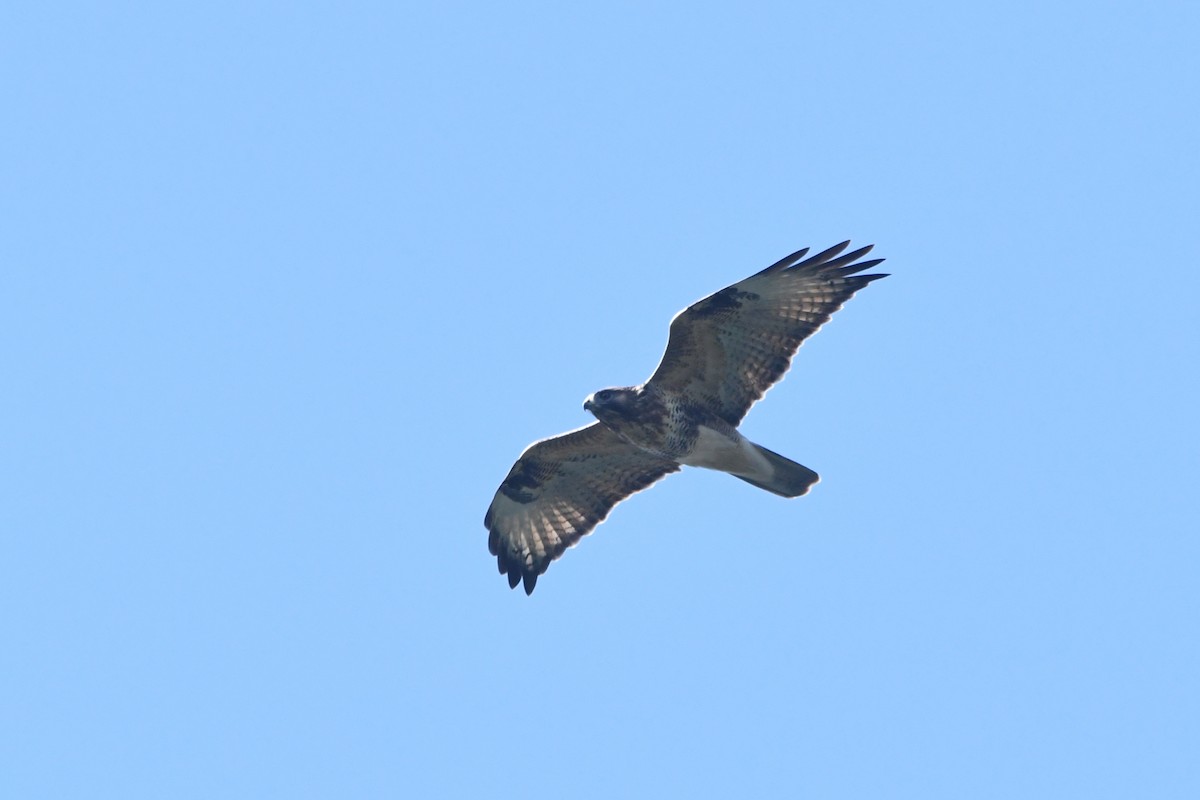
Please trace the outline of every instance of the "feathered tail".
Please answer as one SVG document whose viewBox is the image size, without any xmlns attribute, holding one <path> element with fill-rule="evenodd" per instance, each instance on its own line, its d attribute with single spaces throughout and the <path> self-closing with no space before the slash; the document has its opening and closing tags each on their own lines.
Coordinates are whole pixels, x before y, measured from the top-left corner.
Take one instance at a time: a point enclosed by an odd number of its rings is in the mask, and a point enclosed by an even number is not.
<svg viewBox="0 0 1200 800">
<path fill-rule="evenodd" d="M 819 475 L 810 469 L 754 443 L 756 449 L 770 464 L 774 473 L 767 479 L 752 478 L 739 475 L 735 476 L 757 487 L 787 498 L 797 497 L 805 494 L 819 479 Z"/>
</svg>

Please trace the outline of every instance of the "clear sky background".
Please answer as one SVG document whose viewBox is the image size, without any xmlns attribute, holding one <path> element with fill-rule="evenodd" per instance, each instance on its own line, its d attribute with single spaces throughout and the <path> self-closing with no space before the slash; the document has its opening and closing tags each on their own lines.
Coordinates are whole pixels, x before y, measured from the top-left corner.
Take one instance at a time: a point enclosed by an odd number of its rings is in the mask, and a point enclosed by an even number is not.
<svg viewBox="0 0 1200 800">
<path fill-rule="evenodd" d="M 507 797 L 1186 798 L 1200 797 L 1200 429 L 1199 14 L 1195 3 L 279 3 L 8 4 L 0 14 L 0 535 L 0 797 L 23 798 Z M 487 550 L 483 514 L 505 472 L 528 442 L 590 422 L 580 403 L 594 389 L 642 381 L 656 365 L 675 311 L 803 246 L 826 247 L 845 239 L 874 244 L 892 277 L 866 288 L 802 349 L 792 372 L 745 421 L 750 437 L 822 473 L 810 496 L 787 502 L 723 475 L 688 469 L 629 501 L 543 577 L 531 599 L 508 589 Z"/>
</svg>

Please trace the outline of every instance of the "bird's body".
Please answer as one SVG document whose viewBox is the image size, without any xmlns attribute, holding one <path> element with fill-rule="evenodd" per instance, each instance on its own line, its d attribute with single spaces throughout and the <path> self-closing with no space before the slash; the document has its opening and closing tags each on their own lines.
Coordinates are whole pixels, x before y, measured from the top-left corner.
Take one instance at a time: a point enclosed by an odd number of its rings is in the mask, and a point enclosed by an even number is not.
<svg viewBox="0 0 1200 800">
<path fill-rule="evenodd" d="M 712 469 L 729 473 L 788 498 L 798 496 L 819 479 L 815 473 L 796 464 L 810 479 L 801 489 L 795 486 L 795 479 L 786 480 L 790 475 L 780 475 L 776 489 L 776 473 L 786 471 L 776 460 L 782 458 L 749 441 L 730 423 L 703 405 L 691 401 L 681 393 L 651 385 L 606 390 L 588 397 L 583 406 L 622 440 L 648 453 L 665 457 L 682 465 Z"/>
<path fill-rule="evenodd" d="M 529 594 L 549 563 L 593 529 L 616 503 L 685 465 L 725 471 L 760 488 L 785 497 L 802 496 L 819 478 L 812 470 L 749 441 L 737 429 L 748 408 L 785 373 L 798 346 L 863 285 L 885 275 L 856 275 L 882 259 L 853 263 L 870 250 L 869 246 L 839 257 L 848 241 L 802 262 L 807 249 L 795 253 L 759 273 L 691 305 L 673 319 L 667 349 L 655 373 L 641 386 L 600 390 L 587 398 L 583 406 L 599 420 L 583 428 L 534 443 L 522 454 L 498 490 L 485 518 L 490 548 L 512 587 L 521 581 Z"/>
</svg>

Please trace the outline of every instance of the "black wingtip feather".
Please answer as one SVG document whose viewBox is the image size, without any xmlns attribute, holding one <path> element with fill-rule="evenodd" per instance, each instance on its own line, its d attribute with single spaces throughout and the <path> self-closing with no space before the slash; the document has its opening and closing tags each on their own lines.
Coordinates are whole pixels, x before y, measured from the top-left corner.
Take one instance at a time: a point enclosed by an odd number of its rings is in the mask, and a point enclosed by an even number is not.
<svg viewBox="0 0 1200 800">
<path fill-rule="evenodd" d="M 846 254 L 840 255 L 851 245 L 851 240 L 846 240 L 823 251 L 807 259 L 801 260 L 809 252 L 809 248 L 798 250 L 757 273 L 755 277 L 785 270 L 799 270 L 810 268 L 816 271 L 828 271 L 853 266 L 853 270 L 845 270 L 846 274 L 863 270 L 880 263 L 883 259 L 872 260 L 861 265 L 852 265 L 854 261 L 870 252 L 875 245 L 870 244 Z"/>
<path fill-rule="evenodd" d="M 526 595 L 530 595 L 533 591 L 539 576 L 537 573 L 525 571 L 518 562 L 510 561 L 502 553 L 497 555 L 497 564 L 499 573 L 505 576 L 511 590 L 515 589 L 518 584 L 522 584 Z"/>
<path fill-rule="evenodd" d="M 790 267 L 805 256 L 809 251 L 810 248 L 804 248 L 786 256 L 755 275 L 764 275 L 783 270 Z"/>
<path fill-rule="evenodd" d="M 887 277 L 891 274 L 872 274 L 870 275 L 859 275 L 853 276 L 850 280 L 854 281 L 857 285 L 860 288 L 873 281 Z"/>
<path fill-rule="evenodd" d="M 815 264 L 815 268 L 822 272 L 828 272 L 844 268 L 849 265 L 856 266 L 852 263 L 867 253 L 873 248 L 869 245 L 824 262 Z"/>
<path fill-rule="evenodd" d="M 844 275 L 848 275 L 867 270 L 875 267 L 884 262 L 884 258 L 879 258 L 857 263 L 853 263 L 843 266 L 838 267 L 837 271 Z"/>
<path fill-rule="evenodd" d="M 800 263 L 795 265 L 795 268 L 802 268 L 806 266 L 820 265 L 823 266 L 829 261 L 837 256 L 850 245 L 850 240 L 846 240 L 823 251 Z"/>
</svg>

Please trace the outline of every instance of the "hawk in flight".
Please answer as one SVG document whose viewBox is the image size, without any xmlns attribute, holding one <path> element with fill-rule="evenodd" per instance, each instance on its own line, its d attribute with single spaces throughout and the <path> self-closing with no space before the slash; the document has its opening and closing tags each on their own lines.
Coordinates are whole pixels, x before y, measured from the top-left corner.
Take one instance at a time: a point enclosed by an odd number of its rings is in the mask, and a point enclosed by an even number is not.
<svg viewBox="0 0 1200 800">
<path fill-rule="evenodd" d="M 805 494 L 818 480 L 817 472 L 747 440 L 736 429 L 748 410 L 786 371 L 797 348 L 857 291 L 884 274 L 858 274 L 881 263 L 882 259 L 858 261 L 871 250 L 871 245 L 844 254 L 848 241 L 806 259 L 807 248 L 792 254 L 760 272 L 696 302 L 673 317 L 666 351 L 654 374 L 641 386 L 605 389 L 588 396 L 583 405 L 598 421 L 576 430 L 536 442 L 522 453 L 497 491 L 484 519 L 491 551 L 512 588 L 521 582 L 528 595 L 551 562 L 595 528 L 618 502 L 686 465 L 723 471 L 764 490 L 789 498 Z"/>
</svg>

